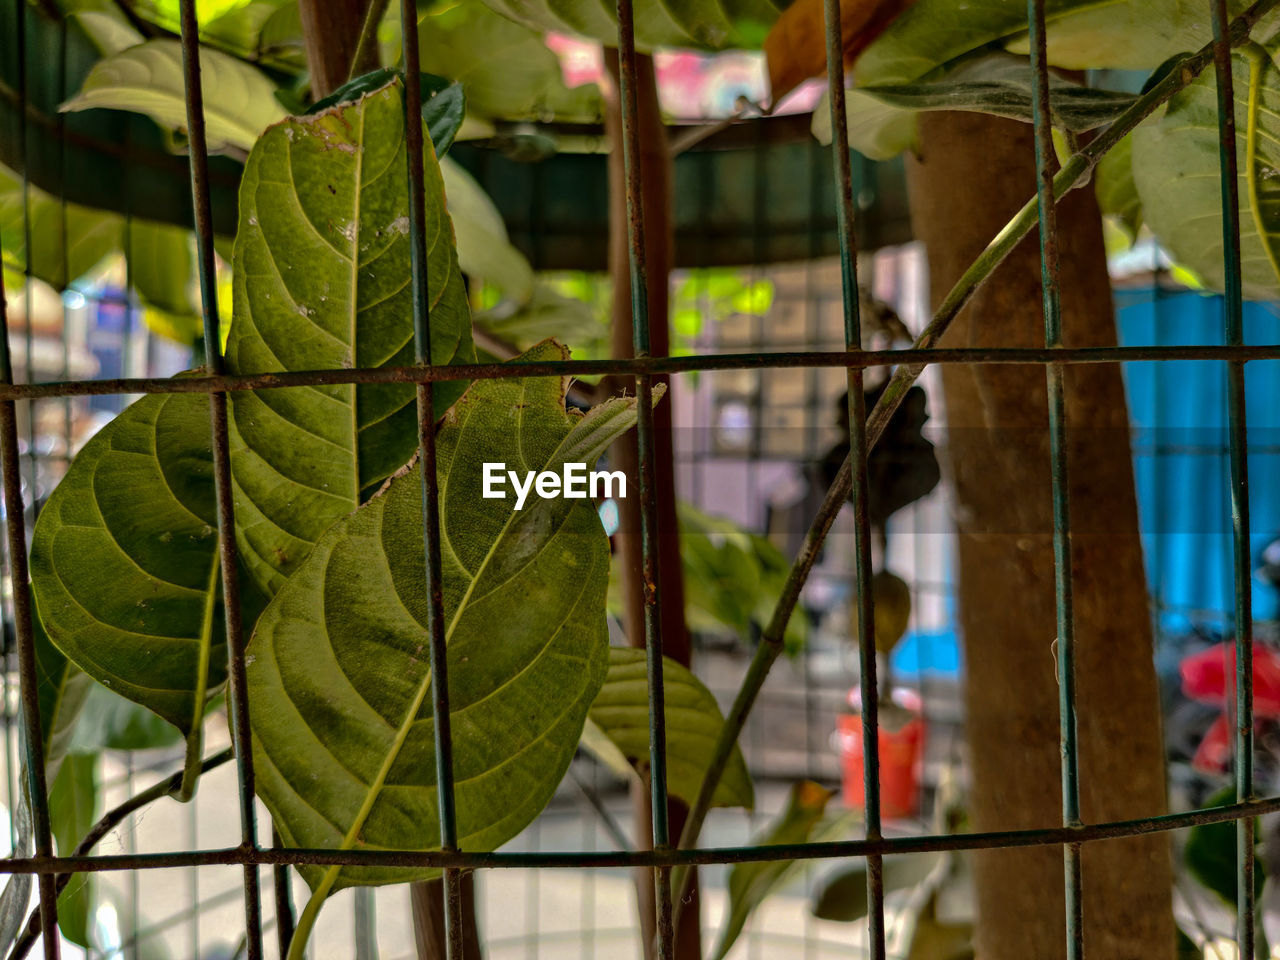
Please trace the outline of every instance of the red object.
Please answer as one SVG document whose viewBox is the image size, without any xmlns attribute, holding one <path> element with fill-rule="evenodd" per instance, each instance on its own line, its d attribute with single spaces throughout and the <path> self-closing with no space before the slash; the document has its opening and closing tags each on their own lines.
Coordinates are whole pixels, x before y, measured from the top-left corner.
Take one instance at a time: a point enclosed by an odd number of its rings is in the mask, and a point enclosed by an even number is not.
<svg viewBox="0 0 1280 960">
<path fill-rule="evenodd" d="M 920 698 L 913 691 L 898 689 L 892 695 L 893 703 L 914 715 L 902 726 L 881 724 L 878 737 L 881 804 L 882 818 L 896 819 L 914 816 L 919 808 L 919 803 L 925 727 Z M 846 807 L 859 810 L 865 807 L 864 781 L 863 725 L 860 712 L 837 715 L 836 741 L 842 767 L 842 800 Z M 849 701 L 855 711 L 860 709 L 859 690 L 850 692 Z"/>
<path fill-rule="evenodd" d="M 1193 700 L 1222 708 L 1225 712 L 1209 728 L 1193 759 L 1193 766 L 1205 772 L 1218 773 L 1227 769 L 1232 754 L 1232 735 L 1226 712 L 1234 708 L 1236 669 L 1234 641 L 1227 641 L 1208 648 L 1181 661 L 1180 670 L 1184 695 Z M 1280 656 L 1269 647 L 1255 643 L 1253 647 L 1253 704 L 1255 718 L 1280 719 Z"/>
</svg>

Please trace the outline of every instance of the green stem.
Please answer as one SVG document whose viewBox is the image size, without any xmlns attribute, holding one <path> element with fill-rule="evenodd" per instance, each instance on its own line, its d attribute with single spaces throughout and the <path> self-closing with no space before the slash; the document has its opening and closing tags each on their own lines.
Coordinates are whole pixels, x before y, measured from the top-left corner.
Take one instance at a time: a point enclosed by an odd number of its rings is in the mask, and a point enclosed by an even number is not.
<svg viewBox="0 0 1280 960">
<path fill-rule="evenodd" d="M 806 536 L 805 542 L 792 566 L 764 635 L 720 732 L 695 801 L 678 842 L 678 849 L 695 847 L 714 794 L 762 685 L 782 650 L 785 629 L 830 528 L 851 490 L 851 462 L 846 457 Z M 1091 142 L 1066 160 L 1052 183 L 1055 199 L 1083 183 L 1102 157 L 1166 101 L 1193 82 L 1213 60 L 1213 42 L 1178 63 Z M 1038 223 L 1038 206 L 1034 196 L 1024 205 L 961 276 L 937 310 L 929 324 L 913 345 L 914 350 L 932 348 L 982 283 Z M 877 444 L 887 424 L 926 364 L 900 364 L 867 420 L 867 450 Z M 1261 17 L 1280 4 L 1280 0 L 1258 0 L 1229 26 L 1229 44 L 1237 48 L 1248 41 L 1250 31 Z M 687 895 L 691 872 L 686 866 L 673 869 L 672 880 L 676 924 Z"/>
<path fill-rule="evenodd" d="M 404 744 L 431 685 L 431 672 L 427 671 L 383 760 L 338 850 L 352 849 Z M 327 869 L 300 916 L 292 938 L 286 960 L 304 960 L 306 946 L 323 903 L 331 891 L 342 868 L 335 864 Z"/>
<path fill-rule="evenodd" d="M 193 713 L 190 730 L 186 739 L 186 754 L 181 784 L 175 797 L 181 802 L 188 802 L 194 795 L 201 770 L 203 742 L 203 726 L 215 607 L 217 602 L 217 590 L 220 567 L 218 553 L 216 549 L 208 581 L 200 631 L 196 683 L 193 693 Z"/>
<path fill-rule="evenodd" d="M 1263 221 L 1259 193 L 1257 162 L 1258 118 L 1260 106 L 1261 78 L 1264 67 L 1269 60 L 1267 51 L 1256 43 L 1251 41 L 1241 46 L 1241 52 L 1249 60 L 1250 68 L 1247 107 L 1246 150 L 1245 169 L 1250 211 L 1255 229 L 1276 278 L 1280 280 L 1280 262 Z"/>
<path fill-rule="evenodd" d="M 367 10 L 362 26 L 356 49 L 353 55 L 348 76 L 348 83 L 357 76 L 361 65 L 367 58 L 373 45 L 377 43 L 377 30 L 386 12 L 390 0 L 372 0 Z"/>
</svg>

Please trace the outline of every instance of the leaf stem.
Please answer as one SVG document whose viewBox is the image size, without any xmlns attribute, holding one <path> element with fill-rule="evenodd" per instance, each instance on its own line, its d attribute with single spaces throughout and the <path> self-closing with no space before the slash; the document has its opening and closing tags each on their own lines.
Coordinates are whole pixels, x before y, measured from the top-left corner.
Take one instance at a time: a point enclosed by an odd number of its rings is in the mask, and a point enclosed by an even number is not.
<svg viewBox="0 0 1280 960">
<path fill-rule="evenodd" d="M 1245 170 L 1251 216 L 1260 242 L 1266 253 L 1275 277 L 1280 281 L 1280 260 L 1263 221 L 1260 203 L 1257 162 L 1258 120 L 1260 101 L 1262 72 L 1269 59 L 1265 49 L 1251 41 L 1241 47 L 1241 52 L 1249 61 L 1250 68 L 1247 109 Z"/>
<path fill-rule="evenodd" d="M 352 849 L 408 736 L 431 686 L 431 672 L 427 671 L 374 779 L 370 784 L 363 801 L 338 849 L 343 850 Z M 292 938 L 286 960 L 304 960 L 306 946 L 322 905 L 336 883 L 342 865 L 332 865 L 324 873 L 300 916 Z"/>
<path fill-rule="evenodd" d="M 366 12 L 357 44 L 352 59 L 347 80 L 349 82 L 358 76 L 361 68 L 361 64 L 365 62 L 377 40 L 377 30 L 386 12 L 390 0 L 372 0 Z"/>
<path fill-rule="evenodd" d="M 219 571 L 219 552 L 215 550 L 207 585 L 199 639 L 199 649 L 195 688 L 193 692 L 193 713 L 190 730 L 186 738 L 186 754 L 182 781 L 175 795 L 180 802 L 188 802 L 194 795 L 200 772 L 203 743 L 203 726 L 213 628 L 214 612 L 216 606 Z"/>
<path fill-rule="evenodd" d="M 99 841 L 114 829 L 131 814 L 161 798 L 175 795 L 187 774 L 185 769 L 162 780 L 109 811 L 89 830 L 70 855 L 76 857 L 88 855 Z M 26 957 L 42 930 L 40 915 L 38 908 L 30 914 L 23 934 L 15 943 L 7 960 L 19 960 Z M 230 761 L 235 755 L 230 747 L 221 752 L 206 758 L 198 766 L 199 773 L 206 773 Z M 74 874 L 58 874 L 56 882 L 56 891 L 59 895 L 67 887 Z"/>
<path fill-rule="evenodd" d="M 846 457 L 811 525 L 800 552 L 793 563 L 769 623 L 721 729 L 700 788 L 678 842 L 679 850 L 695 846 L 716 788 L 767 675 L 782 651 L 784 632 L 827 534 L 851 490 L 851 462 Z M 1094 140 L 1066 160 L 1052 183 L 1056 199 L 1083 183 L 1102 157 L 1149 115 L 1196 79 L 1213 60 L 1214 46 L 1212 42 L 1181 61 L 1109 125 Z M 1034 196 L 1022 207 L 961 276 L 936 311 L 929 324 L 913 344 L 913 349 L 931 349 L 984 281 L 1038 222 L 1038 206 Z M 867 450 L 879 441 L 887 424 L 926 365 L 907 363 L 899 365 L 867 420 Z M 1229 26 L 1229 44 L 1237 48 L 1248 41 L 1250 31 L 1261 17 L 1280 4 L 1280 0 L 1257 0 Z M 686 866 L 675 867 L 672 879 L 677 924 L 692 873 Z"/>
</svg>

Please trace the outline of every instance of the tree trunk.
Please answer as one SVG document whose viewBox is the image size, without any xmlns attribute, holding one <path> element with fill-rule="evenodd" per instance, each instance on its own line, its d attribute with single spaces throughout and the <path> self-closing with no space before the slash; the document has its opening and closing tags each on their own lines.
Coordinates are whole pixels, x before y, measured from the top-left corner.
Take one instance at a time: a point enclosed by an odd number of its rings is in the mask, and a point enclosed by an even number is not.
<svg viewBox="0 0 1280 960">
<path fill-rule="evenodd" d="M 1050 467 L 1045 370 L 1039 366 L 946 364 L 942 372 L 959 543 L 960 620 L 964 638 L 966 720 L 973 780 L 970 807 L 973 830 L 982 831 L 1051 827 L 1061 824 Z M 1118 364 L 1069 367 L 1066 386 L 1082 818 L 1088 823 L 1163 814 L 1166 808 L 1165 773 L 1148 601 L 1138 523 L 1125 394 Z M 921 115 L 919 156 L 908 163 L 913 228 L 928 250 L 933 304 L 937 305 L 961 273 L 1035 189 L 1032 128 L 1016 122 L 968 113 Z M 1173 953 L 1169 840 L 1161 834 L 1083 846 L 1085 953 L 1096 958 L 1168 958 Z M 1056 846 L 975 852 L 974 858 L 978 916 L 977 954 L 987 960 L 1061 957 L 1065 954 L 1062 852 Z M 1115 345 L 1115 323 L 1098 210 L 1092 189 L 1080 189 L 1059 203 L 1063 328 L 1067 347 Z M 1044 345 L 1038 246 L 1034 234 L 1017 247 L 956 320 L 941 345 L 953 347 L 1028 347 Z"/>
<path fill-rule="evenodd" d="M 442 959 L 446 956 L 443 905 L 443 880 L 416 882 L 410 885 L 411 908 L 413 916 L 416 946 L 420 960 Z M 463 921 L 463 960 L 479 960 L 483 957 L 476 918 L 474 874 L 468 871 L 462 877 Z"/>
<path fill-rule="evenodd" d="M 370 0 L 299 0 L 299 12 L 307 58 L 313 98 L 318 100 L 329 94 L 346 82 L 356 50 L 365 13 Z M 360 65 L 357 74 L 377 68 L 378 47 L 374 43 L 369 51 L 366 61 Z"/>
<path fill-rule="evenodd" d="M 653 60 L 648 56 L 638 56 L 637 85 L 641 151 L 642 198 L 648 278 L 648 305 L 652 355 L 661 357 L 669 353 L 668 288 L 674 239 L 672 209 L 672 164 L 658 104 Z M 682 570 L 676 507 L 671 402 L 667 397 L 654 410 L 656 501 L 658 536 L 657 575 L 662 604 L 660 630 L 665 656 L 689 666 L 691 650 L 685 621 Z M 620 107 L 617 92 L 619 61 L 616 49 L 606 49 L 606 63 L 615 88 L 607 94 L 606 125 L 612 147 L 609 159 L 610 209 L 610 240 L 609 257 L 613 299 L 612 354 L 617 358 L 633 357 L 628 239 Z M 637 442 L 634 430 L 610 447 L 610 465 L 627 473 L 628 498 L 619 501 L 620 526 L 615 539 L 625 603 L 623 625 L 630 645 L 644 647 Z M 701 956 L 696 874 L 676 935 L 676 960 L 698 960 Z M 652 955 L 655 920 L 653 871 L 643 868 L 635 873 L 642 941 L 648 957 Z M 652 846 L 650 796 L 646 786 L 634 789 L 637 843 L 646 849 Z M 669 801 L 670 836 L 674 844 L 687 818 L 687 808 L 681 801 Z M 634 380 L 619 376 L 602 385 L 602 394 L 634 393 Z M 667 377 L 654 377 L 655 382 L 669 382 Z"/>
</svg>

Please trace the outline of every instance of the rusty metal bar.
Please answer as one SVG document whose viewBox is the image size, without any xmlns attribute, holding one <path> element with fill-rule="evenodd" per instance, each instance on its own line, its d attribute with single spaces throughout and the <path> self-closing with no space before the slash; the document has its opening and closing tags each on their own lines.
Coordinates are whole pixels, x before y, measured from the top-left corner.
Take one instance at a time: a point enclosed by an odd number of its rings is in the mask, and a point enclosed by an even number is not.
<svg viewBox="0 0 1280 960">
<path fill-rule="evenodd" d="M 244 655 L 245 640 L 242 624 L 230 459 L 226 392 L 209 393 L 224 618 L 228 652 L 229 705 L 232 737 L 237 767 L 242 847 L 249 852 L 258 848 L 251 732 Z M 205 364 L 213 375 L 223 374 L 209 187 L 208 159 L 195 0 L 180 0 L 180 19 L 192 193 L 204 334 Z M 246 862 L 243 879 L 248 960 L 261 960 L 263 954 L 258 867 Z"/>
<path fill-rule="evenodd" d="M 1080 825 L 1079 763 L 1075 695 L 1075 648 L 1071 529 L 1066 430 L 1065 366 L 1052 361 L 1045 367 L 1050 435 L 1055 597 L 1057 628 L 1056 645 L 1062 792 L 1062 818 L 1065 827 Z M 1052 350 L 1062 348 L 1062 328 L 1056 206 L 1053 187 L 1054 148 L 1053 143 L 1044 0 L 1027 0 L 1032 65 L 1033 113 L 1045 347 Z M 1083 894 L 1079 842 L 1063 845 L 1066 954 L 1069 960 L 1081 960 L 1084 954 Z"/>
<path fill-rule="evenodd" d="M 441 849 L 451 853 L 458 849 L 450 707 L 442 577 L 440 513 L 435 430 L 433 381 L 418 382 L 417 398 L 424 534 L 424 574 L 427 582 L 428 636 L 436 783 Z M 409 227 L 415 359 L 420 368 L 431 368 L 429 269 L 425 224 L 424 149 L 433 149 L 424 139 L 421 98 L 417 5 L 416 0 L 401 0 L 405 88 L 405 120 L 409 206 Z M 464 927 L 461 872 L 455 868 L 444 869 L 443 919 L 447 960 L 462 960 L 464 953 Z"/>
<path fill-rule="evenodd" d="M 881 692 L 878 688 L 868 483 L 867 467 L 868 441 L 863 367 L 850 364 L 847 373 L 847 393 L 850 483 L 855 529 L 855 564 L 856 618 L 859 641 L 861 723 L 863 743 L 865 837 L 869 842 L 882 838 L 880 785 L 879 712 Z M 860 303 L 857 273 L 857 246 L 845 82 L 840 0 L 824 0 L 826 59 L 840 254 L 845 350 L 854 355 L 862 353 Z M 871 960 L 885 960 L 885 936 L 883 858 L 875 853 L 867 855 L 868 941 Z"/>
<path fill-rule="evenodd" d="M 638 371 L 635 376 L 637 407 L 638 479 L 641 525 L 641 579 L 648 689 L 649 727 L 649 778 L 653 850 L 663 852 L 670 850 L 663 661 L 661 626 L 661 596 L 656 565 L 658 544 L 652 374 Z M 620 111 L 621 115 L 634 358 L 643 360 L 650 356 L 650 328 L 645 226 L 644 221 L 633 1 L 617 0 Z M 674 931 L 671 869 L 664 864 L 654 869 L 656 954 L 659 960 L 670 960 L 674 955 Z"/>
<path fill-rule="evenodd" d="M 1231 499 L 1235 646 L 1235 702 L 1229 712 L 1234 718 L 1235 783 L 1237 800 L 1249 800 L 1253 794 L 1253 645 L 1246 398 L 1244 360 L 1227 362 Z M 1243 344 L 1243 319 L 1238 164 L 1232 55 L 1228 35 L 1228 18 L 1225 0 L 1211 0 L 1217 97 L 1225 299 L 1225 343 L 1236 348 Z M 1236 853 L 1237 948 L 1241 958 L 1254 958 L 1257 927 L 1254 880 L 1256 869 L 1254 817 L 1237 820 Z"/>
</svg>

